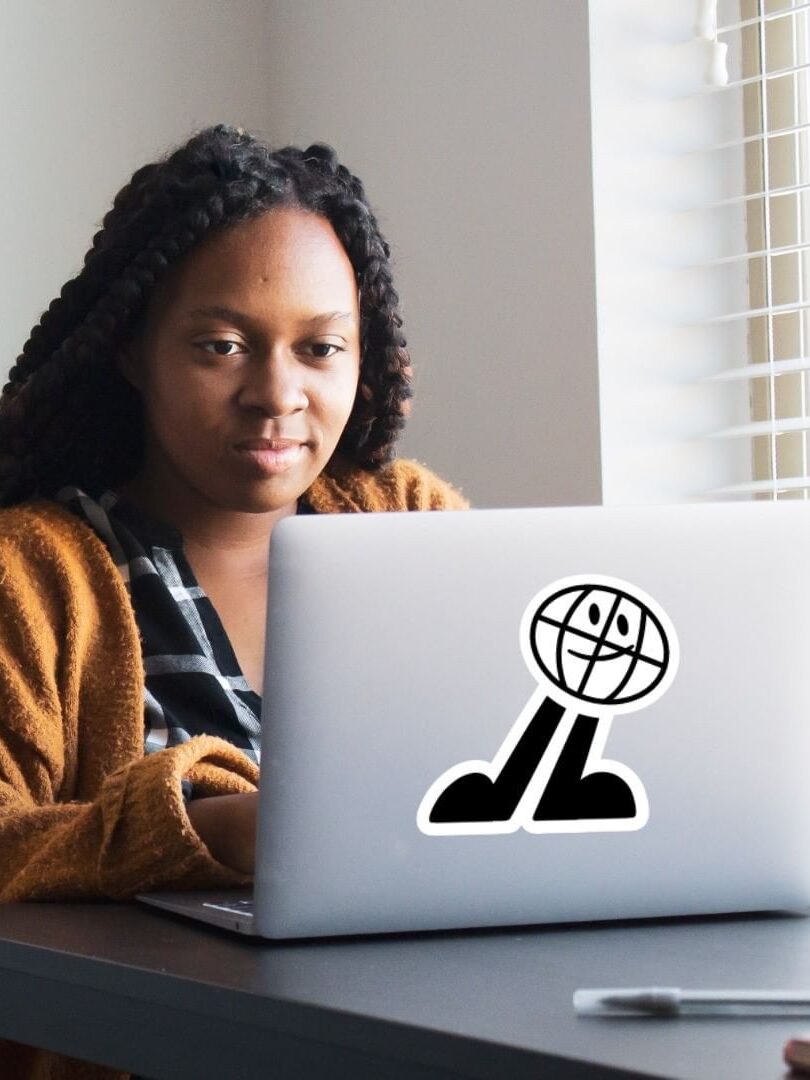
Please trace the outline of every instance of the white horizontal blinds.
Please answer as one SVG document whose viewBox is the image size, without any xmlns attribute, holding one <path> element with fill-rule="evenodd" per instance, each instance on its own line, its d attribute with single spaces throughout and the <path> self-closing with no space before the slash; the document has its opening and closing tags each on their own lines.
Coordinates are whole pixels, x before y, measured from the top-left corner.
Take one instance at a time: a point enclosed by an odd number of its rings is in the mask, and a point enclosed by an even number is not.
<svg viewBox="0 0 810 1080">
<path fill-rule="evenodd" d="M 715 438 L 749 440 L 752 457 L 752 480 L 708 492 L 712 496 L 739 495 L 757 498 L 807 498 L 810 491 L 807 438 L 810 433 L 810 123 L 810 3 L 794 0 L 721 0 L 717 6 L 716 41 L 727 48 L 729 79 L 713 92 L 738 95 L 743 117 L 743 188 L 716 202 L 716 209 L 732 205 L 745 207 L 746 250 L 721 254 L 713 264 L 718 267 L 741 262 L 747 264 L 748 302 L 746 310 L 720 313 L 707 322 L 741 322 L 746 326 L 746 356 L 738 358 L 736 366 L 713 377 L 716 382 L 745 380 L 749 387 L 750 421 L 713 433 Z"/>
</svg>

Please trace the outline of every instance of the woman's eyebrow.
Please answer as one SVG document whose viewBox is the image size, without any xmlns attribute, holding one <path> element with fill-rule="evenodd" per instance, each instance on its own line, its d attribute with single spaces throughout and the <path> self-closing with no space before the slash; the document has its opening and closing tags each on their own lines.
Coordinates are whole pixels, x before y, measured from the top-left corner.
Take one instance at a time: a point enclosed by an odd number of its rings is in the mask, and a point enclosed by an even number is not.
<svg viewBox="0 0 810 1080">
<path fill-rule="evenodd" d="M 189 313 L 189 318 L 200 317 L 219 318 L 236 322 L 249 323 L 253 321 L 249 315 L 225 306 L 216 305 L 192 309 Z M 349 312 L 334 311 L 313 316 L 299 320 L 301 325 L 311 326 L 317 324 L 341 320 L 348 320 L 355 321 L 354 315 Z"/>
</svg>

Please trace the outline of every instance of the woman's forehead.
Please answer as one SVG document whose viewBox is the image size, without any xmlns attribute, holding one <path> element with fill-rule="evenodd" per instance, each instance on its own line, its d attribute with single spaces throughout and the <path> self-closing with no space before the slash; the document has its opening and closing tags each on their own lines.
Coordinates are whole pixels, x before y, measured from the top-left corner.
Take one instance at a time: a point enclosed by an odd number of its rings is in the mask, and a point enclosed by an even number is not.
<svg viewBox="0 0 810 1080">
<path fill-rule="evenodd" d="M 286 207 L 276 209 L 213 234 L 191 252 L 188 264 L 193 273 L 228 272 L 230 263 L 234 269 L 251 271 L 261 276 L 287 270 L 302 274 L 309 268 L 313 276 L 330 272 L 344 272 L 353 281 L 354 273 L 351 261 L 331 224 L 326 218 L 308 211 Z"/>
<path fill-rule="evenodd" d="M 358 313 L 359 291 L 350 259 L 328 220 L 310 212 L 285 208 L 272 210 L 260 217 L 243 222 L 206 238 L 172 269 L 156 292 L 151 318 L 159 318 L 169 310 L 176 316 L 202 307 L 263 308 L 267 306 L 312 310 L 312 314 L 335 310 Z"/>
</svg>

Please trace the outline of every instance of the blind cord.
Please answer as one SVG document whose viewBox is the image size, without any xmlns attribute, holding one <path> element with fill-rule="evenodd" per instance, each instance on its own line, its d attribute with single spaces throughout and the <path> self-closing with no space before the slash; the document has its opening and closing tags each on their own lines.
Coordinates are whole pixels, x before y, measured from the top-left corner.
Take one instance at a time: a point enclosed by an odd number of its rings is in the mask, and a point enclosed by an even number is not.
<svg viewBox="0 0 810 1080">
<path fill-rule="evenodd" d="M 771 478 L 774 484 L 772 499 L 777 499 L 776 481 L 778 474 L 776 434 L 776 379 L 773 367 L 775 357 L 774 342 L 772 263 L 771 259 L 770 178 L 769 141 L 765 138 L 762 144 L 763 207 L 764 246 L 768 253 L 765 257 L 765 291 L 767 339 L 767 361 L 770 367 L 768 382 L 769 393 L 768 398 L 770 427 L 769 445 L 771 465 Z M 760 117 L 762 132 L 768 133 L 768 83 L 764 81 L 761 88 L 760 101 Z M 767 66 L 765 47 L 764 26 L 760 22 L 758 41 L 760 70 L 765 73 Z M 760 19 L 765 14 L 763 0 L 757 0 L 757 9 Z"/>
<path fill-rule="evenodd" d="M 708 53 L 706 70 L 704 78 L 707 86 L 726 86 L 729 80 L 727 65 L 728 44 L 718 42 L 717 15 L 717 0 L 698 0 L 698 8 L 695 29 L 696 37 L 708 44 Z"/>
</svg>

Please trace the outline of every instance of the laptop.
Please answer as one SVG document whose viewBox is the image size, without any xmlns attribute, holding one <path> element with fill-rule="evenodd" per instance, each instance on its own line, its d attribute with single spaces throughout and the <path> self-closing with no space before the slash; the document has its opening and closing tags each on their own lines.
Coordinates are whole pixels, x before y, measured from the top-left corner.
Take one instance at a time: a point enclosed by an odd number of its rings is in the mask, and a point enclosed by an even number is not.
<svg viewBox="0 0 810 1080">
<path fill-rule="evenodd" d="M 624 507 L 603 506 L 289 516 L 274 528 L 271 544 L 255 890 L 239 891 L 146 894 L 143 901 L 245 933 L 276 939 L 806 908 L 810 902 L 810 676 L 810 502 L 788 501 Z"/>
</svg>

